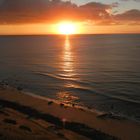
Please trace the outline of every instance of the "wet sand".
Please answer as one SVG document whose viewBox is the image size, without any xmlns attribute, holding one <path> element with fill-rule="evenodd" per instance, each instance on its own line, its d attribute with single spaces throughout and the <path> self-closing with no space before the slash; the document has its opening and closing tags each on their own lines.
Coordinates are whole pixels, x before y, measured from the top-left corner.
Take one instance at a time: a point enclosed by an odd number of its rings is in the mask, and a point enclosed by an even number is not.
<svg viewBox="0 0 140 140">
<path fill-rule="evenodd" d="M 19 139 L 40 140 L 44 139 L 51 140 L 90 140 L 88 139 L 97 140 L 111 140 L 115 139 L 132 140 L 140 140 L 140 125 L 138 122 L 134 122 L 117 116 L 113 116 L 112 114 L 100 114 L 100 115 L 95 112 L 91 112 L 74 106 L 68 106 L 64 104 L 55 103 L 54 101 L 47 100 L 36 96 L 32 96 L 27 94 L 25 94 L 21 91 L 14 88 L 4 86 L 0 86 L 0 139 L 5 140 L 5 139 L 12 140 Z"/>
</svg>

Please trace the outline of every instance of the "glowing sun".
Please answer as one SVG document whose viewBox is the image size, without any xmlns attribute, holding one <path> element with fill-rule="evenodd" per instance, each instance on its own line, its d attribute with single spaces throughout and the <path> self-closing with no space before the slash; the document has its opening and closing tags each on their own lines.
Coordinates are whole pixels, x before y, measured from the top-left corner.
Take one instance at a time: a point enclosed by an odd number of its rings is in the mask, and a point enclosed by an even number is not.
<svg viewBox="0 0 140 140">
<path fill-rule="evenodd" d="M 63 34 L 68 35 L 77 33 L 76 32 L 76 25 L 74 23 L 68 22 L 61 22 L 63 23 L 59 23 L 58 26 L 58 30 L 59 34 Z"/>
</svg>

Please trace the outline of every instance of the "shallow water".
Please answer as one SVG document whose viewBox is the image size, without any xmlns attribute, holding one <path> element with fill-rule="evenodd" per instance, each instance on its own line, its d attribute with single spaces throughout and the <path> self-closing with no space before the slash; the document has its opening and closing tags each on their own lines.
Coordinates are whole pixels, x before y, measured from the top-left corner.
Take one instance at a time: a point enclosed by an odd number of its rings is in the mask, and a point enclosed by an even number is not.
<svg viewBox="0 0 140 140">
<path fill-rule="evenodd" d="M 140 121 L 140 34 L 132 34 L 130 35 L 75 35 L 67 37 L 65 36 L 51 36 L 53 35 L 45 36 L 0 36 L 0 79 L 5 81 L 12 86 L 20 86 L 26 91 L 32 92 L 35 94 L 59 100 L 66 103 L 73 103 L 97 109 L 103 111 L 109 111 L 135 119 Z"/>
</svg>

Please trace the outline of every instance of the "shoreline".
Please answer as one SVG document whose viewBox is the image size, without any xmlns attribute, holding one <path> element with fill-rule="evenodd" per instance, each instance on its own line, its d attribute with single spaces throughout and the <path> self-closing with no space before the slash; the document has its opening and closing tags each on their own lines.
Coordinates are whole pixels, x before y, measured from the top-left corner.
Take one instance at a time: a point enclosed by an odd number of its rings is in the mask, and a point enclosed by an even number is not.
<svg viewBox="0 0 140 140">
<path fill-rule="evenodd" d="M 106 113 L 105 111 L 100 111 L 94 108 L 92 108 L 80 105 L 76 104 L 69 103 L 65 103 L 58 100 L 49 98 L 45 96 L 38 95 L 30 92 L 26 92 L 24 91 L 22 92 L 21 90 L 21 94 L 22 93 L 26 95 L 32 96 L 32 97 L 47 101 L 51 101 L 58 105 L 62 104 L 61 103 L 65 105 L 67 107 L 74 107 L 74 108 L 83 110 L 95 113 L 98 115 L 100 115 Z"/>
<path fill-rule="evenodd" d="M 23 111 L 23 108 L 21 108 L 20 104 L 21 105 L 28 109 L 33 113 L 30 109 L 34 109 L 40 113 L 36 115 L 41 115 L 42 112 L 49 115 L 53 118 L 51 123 L 56 126 L 56 123 L 53 122 L 53 119 L 56 118 L 58 119 L 59 123 L 64 123 L 71 125 L 72 123 L 75 127 L 79 127 L 83 129 L 84 131 L 82 137 L 84 137 L 83 140 L 87 138 L 89 138 L 89 136 L 84 136 L 90 133 L 89 129 L 95 132 L 97 131 L 98 136 L 109 137 L 113 139 L 117 138 L 131 140 L 133 136 L 133 140 L 137 140 L 140 139 L 140 124 L 130 120 L 128 120 L 124 118 L 118 118 L 118 116 L 114 116 L 110 114 L 97 114 L 97 112 L 92 112 L 88 110 L 84 110 L 84 109 L 73 106 L 69 106 L 61 103 L 56 102 L 51 99 L 50 100 L 44 97 L 41 97 L 32 93 L 25 93 L 14 88 L 8 87 L 1 87 L 0 90 L 0 103 L 6 105 L 6 104 L 13 105 L 17 105 Z M 72 127 L 72 131 L 69 127 L 68 129 L 65 128 L 64 130 L 70 131 L 79 135 L 81 132 L 77 132 Z M 18 111 L 17 108 L 11 108 L 13 109 L 21 113 L 19 109 Z M 24 112 L 26 115 L 30 115 L 26 113 L 28 112 Z M 67 133 L 62 134 L 67 136 Z M 42 121 L 42 118 L 38 118 L 41 119 Z M 48 120 L 45 121 L 48 122 Z"/>
<path fill-rule="evenodd" d="M 80 105 L 81 104 L 67 103 L 63 102 L 56 99 L 50 98 L 46 96 L 38 95 L 35 93 L 27 91 L 23 91 L 25 90 L 23 89 L 19 92 L 21 92 L 26 95 L 33 96 L 31 97 L 37 98 L 48 101 L 52 101 L 57 104 L 58 104 L 58 105 L 62 103 L 63 104 L 65 104 L 65 106 L 72 107 L 83 110 L 90 112 L 92 112 L 100 116 L 101 115 L 105 115 L 103 114 L 109 115 L 113 115 L 111 116 L 115 117 L 119 119 L 122 119 L 138 123 L 140 123 L 140 121 L 135 119 L 134 117 L 130 117 L 125 115 L 123 115 L 119 113 L 114 113 L 110 111 L 105 111 L 94 108 L 89 106 L 88 108 L 88 106 Z M 15 88 L 14 86 L 13 88 Z"/>
<path fill-rule="evenodd" d="M 112 100 L 114 99 L 118 101 L 122 101 L 126 104 L 126 108 L 125 108 L 122 110 L 121 111 L 118 104 L 117 105 L 113 103 L 113 102 L 104 108 L 103 107 L 99 107 L 98 108 L 98 104 L 94 104 L 94 107 L 91 103 L 91 107 L 87 102 L 81 102 L 81 104 L 79 99 L 79 102 L 71 102 L 67 103 L 55 98 L 53 98 L 45 96 L 43 92 L 37 92 L 33 90 L 31 90 L 25 87 L 23 87 L 15 83 L 14 84 L 10 84 L 10 83 L 7 79 L 0 81 L 0 85 L 3 85 L 15 88 L 20 91 L 24 94 L 30 95 L 34 97 L 40 98 L 46 100 L 52 100 L 53 102 L 67 104 L 67 106 L 72 106 L 86 110 L 92 112 L 94 112 L 100 115 L 101 114 L 110 114 L 119 118 L 123 118 L 128 120 L 140 123 L 139 111 L 136 110 L 136 112 L 132 111 L 135 108 L 129 108 L 131 107 L 131 102 L 132 104 L 137 106 L 139 102 L 131 100 L 121 98 L 117 97 L 110 96 L 101 94 L 97 94 L 100 96 L 100 95 L 104 97 L 108 97 Z M 130 102 L 130 107 L 127 108 L 127 104 L 129 104 Z M 133 109 L 131 111 L 131 114 L 129 113 L 129 109 Z M 117 108 L 118 106 L 119 110 L 117 110 Z M 101 102 L 104 103 L 104 101 Z M 46 91 L 47 93 L 47 90 Z M 99 105 L 100 106 L 100 103 Z"/>
<path fill-rule="evenodd" d="M 125 116 L 115 113 L 105 111 L 101 111 L 94 108 L 88 107 L 83 105 L 82 107 L 82 105 L 74 104 L 74 105 L 71 103 L 65 103 L 58 100 L 49 98 L 45 96 L 38 95 L 30 92 L 22 91 L 20 92 L 26 95 L 33 96 L 31 97 L 36 98 L 47 101 L 48 102 L 52 102 L 58 105 L 63 104 L 64 104 L 65 107 L 75 107 L 73 108 L 78 109 L 89 112 L 94 113 L 98 116 L 107 115 L 113 118 L 113 117 L 119 120 L 119 119 L 122 120 L 122 119 L 125 120 L 131 121 L 133 122 L 140 123 L 140 121 L 134 119 L 130 117 Z"/>
</svg>

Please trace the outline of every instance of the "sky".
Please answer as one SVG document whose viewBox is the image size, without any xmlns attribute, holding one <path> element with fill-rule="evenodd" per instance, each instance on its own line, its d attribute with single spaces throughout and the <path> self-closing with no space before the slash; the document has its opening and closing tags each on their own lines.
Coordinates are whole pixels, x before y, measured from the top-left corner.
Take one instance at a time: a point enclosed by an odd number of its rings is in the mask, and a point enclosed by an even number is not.
<svg viewBox="0 0 140 140">
<path fill-rule="evenodd" d="M 86 4 L 88 2 L 92 2 L 95 1 L 93 2 L 107 3 L 105 4 L 117 3 L 115 2 L 119 3 L 119 5 L 116 9 L 115 7 L 115 10 L 119 10 L 117 11 L 120 12 L 120 13 L 126 11 L 126 10 L 135 9 L 140 9 L 140 3 L 137 2 L 140 2 L 140 0 L 72 0 L 70 1 L 78 4 L 78 5 L 82 4 Z"/>
<path fill-rule="evenodd" d="M 140 0 L 0 0 L 0 34 L 58 34 L 57 30 L 56 25 L 63 21 L 69 21 L 75 24 L 78 29 L 76 33 L 81 34 L 92 34 L 117 33 L 140 33 Z"/>
</svg>

